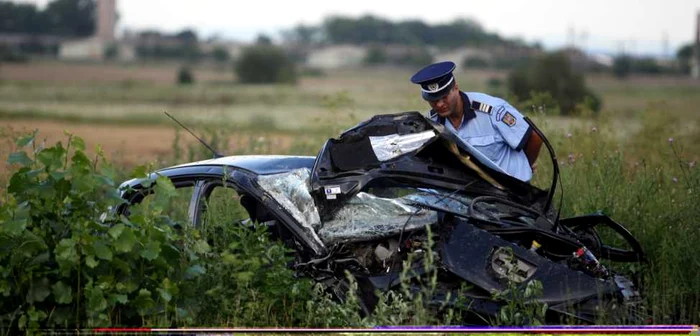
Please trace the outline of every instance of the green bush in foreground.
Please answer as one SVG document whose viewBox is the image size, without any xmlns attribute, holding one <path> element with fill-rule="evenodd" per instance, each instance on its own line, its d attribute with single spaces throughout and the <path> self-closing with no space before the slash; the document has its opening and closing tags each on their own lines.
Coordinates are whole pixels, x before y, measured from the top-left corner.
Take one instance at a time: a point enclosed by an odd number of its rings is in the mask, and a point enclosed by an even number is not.
<svg viewBox="0 0 700 336">
<path fill-rule="evenodd" d="M 198 260 L 208 249 L 206 242 L 189 236 L 161 214 L 173 187 L 164 179 L 157 184 L 159 194 L 146 213 L 131 216 L 131 220 L 106 218 L 108 208 L 120 202 L 111 170 L 99 153 L 92 161 L 84 153 L 85 146 L 81 138 L 70 137 L 66 148 L 60 142 L 49 148 L 35 148 L 33 135 L 20 139 L 17 144 L 26 150 L 11 154 L 8 162 L 20 167 L 9 180 L 7 198 L 0 208 L 0 291 L 3 296 L 0 306 L 0 317 L 3 327 L 12 325 L 21 329 L 52 328 L 69 328 L 145 324 L 168 325 L 192 320 L 192 308 L 175 299 L 190 289 L 193 279 L 205 272 Z M 111 224 L 104 224 L 102 218 Z"/>
</svg>

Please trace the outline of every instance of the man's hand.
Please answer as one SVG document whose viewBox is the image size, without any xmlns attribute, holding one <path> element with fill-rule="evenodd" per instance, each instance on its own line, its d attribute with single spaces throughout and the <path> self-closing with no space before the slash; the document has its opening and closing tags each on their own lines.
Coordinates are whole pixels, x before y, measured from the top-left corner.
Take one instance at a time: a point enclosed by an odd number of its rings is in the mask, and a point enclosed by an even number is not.
<svg viewBox="0 0 700 336">
<path fill-rule="evenodd" d="M 543 141 L 537 133 L 533 130 L 530 137 L 525 146 L 524 150 L 529 162 L 529 163 L 533 170 L 533 172 L 536 167 L 536 161 L 538 157 Z"/>
</svg>

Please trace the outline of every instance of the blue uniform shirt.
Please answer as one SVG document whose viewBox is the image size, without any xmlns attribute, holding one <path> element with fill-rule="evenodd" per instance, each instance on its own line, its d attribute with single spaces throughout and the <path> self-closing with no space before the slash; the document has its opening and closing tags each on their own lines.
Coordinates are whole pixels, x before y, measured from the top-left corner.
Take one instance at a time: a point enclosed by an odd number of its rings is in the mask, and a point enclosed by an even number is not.
<svg viewBox="0 0 700 336">
<path fill-rule="evenodd" d="M 502 99 L 481 93 L 473 92 L 460 92 L 464 106 L 462 122 L 458 129 L 453 128 L 452 123 L 439 116 L 436 112 L 430 110 L 429 119 L 442 124 L 450 131 L 454 133 L 460 138 L 474 147 L 509 174 L 528 183 L 532 176 L 532 170 L 526 155 L 523 149 L 532 132 L 524 117 L 519 111 Z"/>
</svg>

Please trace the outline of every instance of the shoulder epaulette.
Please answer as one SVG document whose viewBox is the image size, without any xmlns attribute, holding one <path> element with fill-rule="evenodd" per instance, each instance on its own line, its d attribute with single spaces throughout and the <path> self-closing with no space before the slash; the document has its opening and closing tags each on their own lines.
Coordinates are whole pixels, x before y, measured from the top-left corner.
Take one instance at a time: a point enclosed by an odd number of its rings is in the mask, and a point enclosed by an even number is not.
<svg viewBox="0 0 700 336">
<path fill-rule="evenodd" d="M 479 111 L 484 113 L 491 114 L 493 107 L 490 105 L 486 104 L 476 101 L 472 101 L 471 105 L 472 109 Z"/>
</svg>

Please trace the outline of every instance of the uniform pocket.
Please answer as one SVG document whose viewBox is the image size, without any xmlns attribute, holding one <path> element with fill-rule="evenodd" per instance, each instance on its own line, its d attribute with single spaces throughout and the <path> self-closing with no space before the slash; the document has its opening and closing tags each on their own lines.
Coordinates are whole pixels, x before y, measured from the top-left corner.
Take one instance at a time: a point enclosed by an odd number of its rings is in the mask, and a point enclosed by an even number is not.
<svg viewBox="0 0 700 336">
<path fill-rule="evenodd" d="M 488 135 L 486 136 L 479 136 L 471 137 L 467 139 L 467 142 L 473 146 L 488 146 L 494 144 L 496 138 L 492 135 Z"/>
<path fill-rule="evenodd" d="M 500 156 L 499 146 L 496 143 L 496 139 L 492 134 L 487 136 L 479 136 L 468 138 L 467 142 L 480 152 L 490 159 L 492 161 L 496 163 Z"/>
</svg>

